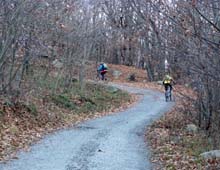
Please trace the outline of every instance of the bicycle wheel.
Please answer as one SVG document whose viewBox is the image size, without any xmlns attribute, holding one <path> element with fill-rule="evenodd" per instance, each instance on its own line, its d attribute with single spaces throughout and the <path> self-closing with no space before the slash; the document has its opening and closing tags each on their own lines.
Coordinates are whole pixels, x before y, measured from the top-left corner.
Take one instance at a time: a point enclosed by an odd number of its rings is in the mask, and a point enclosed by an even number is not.
<svg viewBox="0 0 220 170">
<path fill-rule="evenodd" d="M 170 86 L 168 86 L 165 92 L 165 98 L 166 102 L 171 101 L 171 90 Z"/>
</svg>

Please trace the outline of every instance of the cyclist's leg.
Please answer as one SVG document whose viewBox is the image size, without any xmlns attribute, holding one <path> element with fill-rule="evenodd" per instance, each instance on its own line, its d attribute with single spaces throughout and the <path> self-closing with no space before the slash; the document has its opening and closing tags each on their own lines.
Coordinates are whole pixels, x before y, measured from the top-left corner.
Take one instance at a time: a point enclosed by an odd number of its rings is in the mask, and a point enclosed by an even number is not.
<svg viewBox="0 0 220 170">
<path fill-rule="evenodd" d="M 165 92 L 165 99 L 167 102 L 167 91 L 168 87 L 167 84 L 164 84 Z"/>
<path fill-rule="evenodd" d="M 166 101 L 168 101 L 170 97 L 169 92 L 170 94 L 170 88 L 169 84 L 166 84 L 164 85 L 165 89 L 165 97 Z"/>
<path fill-rule="evenodd" d="M 104 75 L 104 79 L 102 80 L 107 80 L 106 75 L 107 72 L 105 72 Z"/>
<path fill-rule="evenodd" d="M 104 80 L 104 73 L 102 71 L 101 76 L 101 80 Z"/>
<path fill-rule="evenodd" d="M 166 83 L 164 86 L 165 90 L 166 92 L 168 88 L 167 84 Z"/>
<path fill-rule="evenodd" d="M 173 96 L 172 94 L 173 90 L 173 86 L 171 84 L 170 86 L 170 102 L 172 100 Z"/>
<path fill-rule="evenodd" d="M 171 84 L 169 84 L 170 88 L 170 97 L 169 95 L 170 101 L 172 101 L 172 89 L 173 89 Z"/>
</svg>

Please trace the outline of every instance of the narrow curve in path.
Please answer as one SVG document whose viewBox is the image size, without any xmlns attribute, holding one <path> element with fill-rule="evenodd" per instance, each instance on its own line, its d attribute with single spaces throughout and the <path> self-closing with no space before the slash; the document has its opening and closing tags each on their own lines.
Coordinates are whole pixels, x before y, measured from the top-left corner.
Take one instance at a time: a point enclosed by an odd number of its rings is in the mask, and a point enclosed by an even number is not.
<svg viewBox="0 0 220 170">
<path fill-rule="evenodd" d="M 161 93 L 149 90 L 130 87 L 119 85 L 113 85 L 128 91 L 131 93 L 143 94 L 143 98 L 133 107 L 119 113 L 96 119 L 85 122 L 71 129 L 59 131 L 46 137 L 32 147 L 30 152 L 22 152 L 18 154 L 18 160 L 12 160 L 5 164 L 0 164 L 0 170 L 151 170 L 151 163 L 148 161 L 149 155 L 144 139 L 144 133 L 146 125 L 148 125 L 172 107 L 173 103 L 168 103 L 164 101 L 164 95 Z"/>
</svg>

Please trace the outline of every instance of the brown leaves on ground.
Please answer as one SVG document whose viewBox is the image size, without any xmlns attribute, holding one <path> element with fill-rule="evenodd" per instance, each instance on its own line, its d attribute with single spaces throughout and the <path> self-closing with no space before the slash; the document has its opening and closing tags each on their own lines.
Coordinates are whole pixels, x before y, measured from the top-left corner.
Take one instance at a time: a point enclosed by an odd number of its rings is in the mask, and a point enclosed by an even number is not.
<svg viewBox="0 0 220 170">
<path fill-rule="evenodd" d="M 218 170 L 217 165 L 220 165 L 220 162 L 217 160 L 209 160 L 205 161 L 198 155 L 210 148 L 207 138 L 203 133 L 190 133 L 186 131 L 186 126 L 192 122 L 192 118 L 191 114 L 195 112 L 191 101 L 196 99 L 196 93 L 190 88 L 180 85 L 174 85 L 174 89 L 173 91 L 175 99 L 176 104 L 174 108 L 169 112 L 165 114 L 162 118 L 152 124 L 152 126 L 148 128 L 147 135 L 147 140 L 151 147 L 153 155 L 152 156 L 152 162 L 155 166 L 154 169 L 161 170 Z M 160 85 L 155 82 L 147 82 L 147 75 L 145 70 L 136 69 L 131 67 L 116 65 L 108 65 L 113 70 L 118 70 L 122 73 L 117 80 L 110 74 L 111 81 L 121 83 L 125 85 L 136 87 L 145 88 L 156 90 L 164 92 L 164 87 Z M 138 76 L 137 81 L 133 82 L 128 81 L 127 76 L 132 73 Z"/>
<path fill-rule="evenodd" d="M 196 99 L 196 93 L 191 89 L 178 85 L 174 85 L 174 93 L 176 105 L 170 112 L 166 113 L 163 117 L 152 124 L 148 129 L 146 137 L 151 147 L 153 154 L 151 160 L 155 165 L 154 169 L 163 170 L 217 170 L 216 168 L 220 163 L 218 160 L 209 160 L 205 161 L 200 158 L 199 154 L 209 147 L 206 137 L 203 133 L 190 133 L 185 130 L 187 124 L 192 122 L 190 114 L 194 114 L 193 106 L 190 99 Z M 0 100 L 0 122 L 5 122 L 0 124 L 0 161 L 6 160 L 12 158 L 17 159 L 16 155 L 16 151 L 21 148 L 26 151 L 29 151 L 29 145 L 40 139 L 44 135 L 55 130 L 66 127 L 72 126 L 80 122 L 113 113 L 127 108 L 133 105 L 140 97 L 133 95 L 132 99 L 118 107 L 110 107 L 107 111 L 91 114 L 73 114 L 70 110 L 63 108 L 57 106 L 48 101 L 47 95 L 47 91 L 41 92 L 46 96 L 41 100 L 36 100 L 35 96 L 36 94 L 31 93 L 25 98 L 30 102 L 37 106 L 37 109 L 40 114 L 36 114 L 33 108 L 29 108 L 21 103 L 17 103 L 17 105 L 10 105 L 4 100 Z M 109 64 L 110 71 L 107 76 L 112 82 L 116 82 L 135 87 L 147 88 L 164 92 L 164 87 L 154 82 L 151 83 L 147 82 L 147 75 L 145 70 L 139 69 L 132 67 L 117 65 L 113 65 Z M 93 79 L 96 75 L 96 65 L 92 64 L 88 64 L 87 71 L 87 79 Z M 117 70 L 122 73 L 117 80 L 111 74 L 113 70 Z M 131 82 L 127 79 L 130 74 L 136 74 L 136 82 Z M 83 104 L 77 98 L 75 102 L 78 105 Z"/>
<path fill-rule="evenodd" d="M 29 151 L 29 147 L 32 143 L 37 141 L 44 136 L 44 135 L 59 129 L 75 125 L 83 121 L 103 116 L 108 114 L 112 114 L 115 112 L 123 110 L 129 107 L 133 104 L 138 100 L 137 96 L 132 95 L 132 99 L 125 103 L 124 103 L 119 107 L 112 106 L 109 110 L 105 112 L 101 112 L 84 114 L 84 113 L 80 114 L 76 114 L 71 111 L 67 109 L 64 109 L 50 103 L 46 103 L 43 105 L 39 105 L 39 110 L 38 110 L 40 114 L 36 115 L 31 114 L 29 110 L 26 106 L 21 103 L 17 103 L 17 104 L 13 106 L 9 106 L 2 102 L 0 104 L 0 110 L 5 113 L 0 116 L 1 120 L 0 131 L 0 161 L 4 161 L 10 159 L 17 159 L 16 153 L 19 149 L 23 149 L 25 151 Z"/>
<path fill-rule="evenodd" d="M 218 170 L 220 162 L 219 160 L 205 160 L 200 157 L 200 154 L 211 148 L 210 144 L 207 140 L 207 137 L 203 132 L 193 133 L 186 130 L 186 126 L 192 122 L 191 118 L 194 111 L 192 103 L 189 99 L 195 99 L 195 95 L 193 91 L 182 86 L 177 86 L 175 89 L 175 94 L 178 99 L 174 108 L 170 112 L 166 113 L 163 117 L 152 124 L 148 129 L 146 136 L 147 140 L 148 140 L 152 150 L 152 163 L 154 163 L 154 169 L 157 170 Z"/>
<path fill-rule="evenodd" d="M 146 70 L 142 69 L 140 69 L 133 67 L 129 66 L 121 65 L 108 64 L 108 71 L 106 75 L 106 76 L 109 80 L 109 81 L 113 82 L 124 83 L 129 83 L 128 76 L 131 74 L 135 74 L 136 81 L 131 83 L 138 83 L 136 82 L 142 83 L 147 81 L 147 74 Z M 86 68 L 86 75 L 87 79 L 89 79 L 94 80 L 97 74 L 96 70 L 98 65 L 97 65 L 93 62 L 88 62 Z M 120 71 L 121 73 L 121 75 L 117 78 L 114 77 L 113 74 L 114 71 Z M 76 72 L 79 72 L 79 70 L 76 70 Z"/>
<path fill-rule="evenodd" d="M 135 95 L 131 95 L 130 99 L 125 101 L 121 100 L 115 104 L 110 105 L 107 110 L 99 112 L 93 113 L 76 113 L 72 110 L 60 107 L 51 101 L 50 97 L 50 93 L 48 91 L 37 86 L 34 88 L 32 83 L 32 90 L 25 94 L 22 100 L 15 103 L 10 103 L 4 98 L 0 99 L 0 161 L 4 161 L 12 158 L 17 160 L 16 153 L 20 148 L 26 151 L 29 151 L 29 146 L 40 139 L 46 134 L 52 132 L 61 128 L 66 128 L 70 126 L 73 126 L 83 121 L 103 116 L 108 114 L 112 114 L 130 107 L 138 101 L 139 97 Z M 82 101 L 75 96 L 77 98 L 72 98 L 72 101 L 78 106 L 82 105 L 84 101 Z"/>
<path fill-rule="evenodd" d="M 134 82 L 140 82 L 138 83 L 143 82 L 141 83 L 146 82 L 147 78 L 147 74 L 146 70 L 143 69 L 139 69 L 134 67 L 121 65 L 117 65 L 109 64 L 110 72 L 109 76 L 112 81 L 122 83 L 129 82 L 128 77 L 130 74 L 134 74 L 135 76 L 136 81 Z M 122 73 L 116 80 L 111 74 L 111 73 L 113 70 L 117 70 L 121 72 Z"/>
<path fill-rule="evenodd" d="M 57 116 L 56 120 L 51 118 L 48 114 L 43 114 L 35 115 L 31 114 L 29 110 L 26 106 L 21 103 L 17 103 L 13 105 L 9 105 L 5 102 L 1 102 L 0 105 L 0 110 L 2 111 L 2 115 L 0 117 L 1 118 L 0 123 L 1 121 L 0 130 L 0 161 L 6 160 L 11 158 L 15 158 L 16 151 L 19 149 L 23 148 L 27 151 L 30 144 L 38 139 L 42 137 L 42 135 L 46 132 L 51 132 L 56 127 L 61 126 L 63 122 Z"/>
<path fill-rule="evenodd" d="M 45 135 L 61 128 L 66 128 L 77 124 L 83 121 L 103 116 L 108 114 L 112 114 L 116 112 L 121 111 L 131 106 L 139 99 L 138 96 L 132 95 L 130 100 L 126 102 L 122 102 L 121 106 L 117 107 L 113 105 L 108 110 L 103 112 L 74 114 L 74 110 L 63 109 L 50 102 L 38 101 L 38 110 L 39 114 L 36 115 L 30 112 L 29 108 L 28 108 L 20 102 L 15 105 L 8 105 L 4 102 L 0 102 L 0 111 L 5 114 L 0 115 L 1 122 L 0 127 L 0 161 L 3 161 L 11 159 L 17 159 L 16 153 L 19 149 L 23 149 L 25 151 L 29 151 L 29 147 L 32 143 L 37 141 Z"/>
</svg>

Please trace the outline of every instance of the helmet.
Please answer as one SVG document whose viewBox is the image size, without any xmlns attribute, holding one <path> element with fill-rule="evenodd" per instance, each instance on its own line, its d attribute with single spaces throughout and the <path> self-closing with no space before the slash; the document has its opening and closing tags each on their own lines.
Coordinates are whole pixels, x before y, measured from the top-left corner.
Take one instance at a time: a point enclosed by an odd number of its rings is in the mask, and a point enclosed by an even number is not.
<svg viewBox="0 0 220 170">
<path fill-rule="evenodd" d="M 172 77 L 171 76 L 167 74 L 166 76 L 165 74 L 165 79 L 172 79 Z"/>
</svg>

